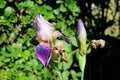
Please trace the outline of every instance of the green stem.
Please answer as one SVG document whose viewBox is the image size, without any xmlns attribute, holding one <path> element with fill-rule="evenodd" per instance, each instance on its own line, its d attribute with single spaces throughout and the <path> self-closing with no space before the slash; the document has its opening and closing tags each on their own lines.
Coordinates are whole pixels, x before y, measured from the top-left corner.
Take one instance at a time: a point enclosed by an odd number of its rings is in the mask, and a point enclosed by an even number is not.
<svg viewBox="0 0 120 80">
<path fill-rule="evenodd" d="M 84 71 L 82 71 L 82 73 L 81 80 L 84 80 Z"/>
</svg>

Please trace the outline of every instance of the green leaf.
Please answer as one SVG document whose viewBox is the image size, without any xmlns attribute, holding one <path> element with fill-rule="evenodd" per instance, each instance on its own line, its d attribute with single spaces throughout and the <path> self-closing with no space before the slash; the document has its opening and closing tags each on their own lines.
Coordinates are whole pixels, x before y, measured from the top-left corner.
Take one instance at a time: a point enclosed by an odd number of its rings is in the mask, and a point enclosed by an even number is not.
<svg viewBox="0 0 120 80">
<path fill-rule="evenodd" d="M 22 56 L 24 60 L 28 60 L 28 58 L 30 54 L 31 53 L 27 50 L 25 50 L 22 54 Z"/>
<path fill-rule="evenodd" d="M 86 63 L 86 55 L 81 55 L 79 50 L 77 50 L 76 55 L 76 57 L 78 61 L 81 72 L 81 80 L 83 80 L 84 76 L 84 72 Z"/>
<path fill-rule="evenodd" d="M 1 49 L 1 50 L 0 54 L 4 54 L 6 51 L 6 47 L 4 45 Z"/>
<path fill-rule="evenodd" d="M 86 63 L 86 55 L 81 55 L 79 52 L 79 50 L 77 50 L 76 57 L 78 61 L 79 65 L 81 71 L 84 72 L 85 67 Z"/>
<path fill-rule="evenodd" d="M 59 9 L 55 9 L 54 11 L 53 9 L 53 13 L 56 15 L 57 15 L 61 12 L 60 11 Z"/>
<path fill-rule="evenodd" d="M 30 23 L 30 16 L 28 15 L 26 16 L 22 16 L 22 22 L 23 24 L 27 24 Z"/>
<path fill-rule="evenodd" d="M 34 3 L 33 1 L 25 1 L 23 4 L 24 7 L 29 7 L 29 8 L 33 7 Z"/>
<path fill-rule="evenodd" d="M 14 52 L 15 51 L 13 46 L 9 45 L 6 46 L 8 52 Z"/>
<path fill-rule="evenodd" d="M 33 7 L 32 9 L 31 7 L 31 11 L 30 13 L 34 18 L 39 12 L 40 14 L 40 8 L 42 7 L 39 7 L 36 3 Z"/>
<path fill-rule="evenodd" d="M 0 2 L 0 7 L 1 9 L 5 7 L 6 3 L 6 1 L 2 0 Z"/>
<path fill-rule="evenodd" d="M 55 68 L 59 79 L 57 80 L 62 80 L 62 75 L 60 71 L 56 68 Z"/>
<path fill-rule="evenodd" d="M 62 32 L 64 35 L 69 36 L 73 36 L 74 34 L 73 30 L 70 28 L 66 28 L 68 29 L 63 29 Z"/>
<path fill-rule="evenodd" d="M 56 23 L 56 28 L 59 29 L 64 30 L 68 27 L 67 26 L 64 21 L 60 21 Z"/>
<path fill-rule="evenodd" d="M 7 37 L 6 33 L 3 33 L 0 38 L 1 40 L 0 39 L 0 44 L 2 44 L 7 38 Z"/>
<path fill-rule="evenodd" d="M 34 58 L 32 63 L 34 68 L 35 68 L 39 65 L 37 60 L 35 59 Z"/>
<path fill-rule="evenodd" d="M 68 54 L 68 62 L 63 62 L 63 70 L 66 70 L 70 68 L 73 62 L 73 55 L 72 54 Z"/>
<path fill-rule="evenodd" d="M 67 10 L 65 6 L 61 5 L 60 8 L 61 13 L 62 12 L 66 12 Z"/>
<path fill-rule="evenodd" d="M 4 62 L 0 62 L 0 66 L 1 68 L 4 64 Z"/>
<path fill-rule="evenodd" d="M 90 47 L 88 47 L 86 53 L 86 54 L 90 54 L 92 50 L 92 48 Z M 89 45 L 88 44 L 88 46 L 89 46 Z"/>
<path fill-rule="evenodd" d="M 35 30 L 31 28 L 28 28 L 27 33 L 31 36 L 29 37 L 33 37 L 35 34 Z"/>
<path fill-rule="evenodd" d="M 5 62 L 9 62 L 10 60 L 10 58 L 7 58 L 3 61 Z"/>
<path fill-rule="evenodd" d="M 59 4 L 65 2 L 61 0 L 56 0 L 56 3 Z"/>
<path fill-rule="evenodd" d="M 77 47 L 78 47 L 76 38 L 73 36 L 70 37 L 70 38 L 72 42 L 72 46 L 73 45 Z"/>
<path fill-rule="evenodd" d="M 8 2 L 13 2 L 13 0 L 8 0 Z"/>
<path fill-rule="evenodd" d="M 69 80 L 69 78 L 70 72 L 68 71 L 64 71 L 62 74 L 62 80 Z"/>
<path fill-rule="evenodd" d="M 8 6 L 10 7 L 6 7 L 4 10 L 4 16 L 7 17 L 13 15 L 14 15 L 15 11 L 12 7 Z"/>
<path fill-rule="evenodd" d="M 63 42 L 65 51 L 68 53 L 70 53 L 72 49 L 72 46 L 64 41 Z"/>
<path fill-rule="evenodd" d="M 70 71 L 70 72 L 72 76 L 72 77 L 74 80 L 78 80 L 77 77 L 77 75 L 75 71 L 73 70 Z"/>
<path fill-rule="evenodd" d="M 58 69 L 61 70 L 63 69 L 63 63 L 61 62 L 62 63 L 58 63 Z"/>
<path fill-rule="evenodd" d="M 81 77 L 82 76 L 82 72 L 78 72 L 76 75 L 77 77 Z"/>
</svg>

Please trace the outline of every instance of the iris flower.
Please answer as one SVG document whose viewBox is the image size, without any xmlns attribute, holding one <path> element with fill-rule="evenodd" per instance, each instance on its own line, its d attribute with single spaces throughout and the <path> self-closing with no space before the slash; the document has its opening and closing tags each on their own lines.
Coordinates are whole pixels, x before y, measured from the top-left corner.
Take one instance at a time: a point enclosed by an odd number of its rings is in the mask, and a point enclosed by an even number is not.
<svg viewBox="0 0 120 80">
<path fill-rule="evenodd" d="M 36 57 L 40 60 L 44 67 L 46 67 L 48 64 L 50 60 L 53 55 L 51 54 L 53 54 L 52 51 L 53 53 L 52 49 L 53 51 L 55 41 L 57 37 L 62 37 L 62 39 L 69 43 L 71 43 L 71 42 L 70 38 L 69 38 L 65 36 L 60 32 L 55 30 L 54 25 L 45 20 L 41 14 L 37 14 L 37 15 L 34 20 L 36 35 L 30 42 L 34 45 L 36 46 L 34 53 L 35 53 Z"/>
</svg>

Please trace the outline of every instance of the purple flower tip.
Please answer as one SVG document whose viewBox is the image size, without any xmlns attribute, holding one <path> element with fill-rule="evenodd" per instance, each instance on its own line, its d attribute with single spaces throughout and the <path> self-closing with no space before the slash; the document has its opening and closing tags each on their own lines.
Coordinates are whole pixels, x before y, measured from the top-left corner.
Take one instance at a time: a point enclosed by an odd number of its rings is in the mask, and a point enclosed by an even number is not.
<svg viewBox="0 0 120 80">
<path fill-rule="evenodd" d="M 76 32 L 76 36 L 77 38 L 80 34 L 81 35 L 85 37 L 86 37 L 86 31 L 83 23 L 81 19 L 77 19 L 77 27 Z"/>
<path fill-rule="evenodd" d="M 47 66 L 51 58 L 51 51 L 50 47 L 48 43 L 43 43 L 45 44 L 40 44 L 36 46 L 35 53 L 35 54 L 40 61 L 41 61 L 45 68 Z"/>
<path fill-rule="evenodd" d="M 71 39 L 63 35 L 61 32 L 57 31 L 56 32 L 56 37 L 62 37 L 62 39 L 66 41 L 66 42 L 70 44 L 71 43 Z"/>
</svg>

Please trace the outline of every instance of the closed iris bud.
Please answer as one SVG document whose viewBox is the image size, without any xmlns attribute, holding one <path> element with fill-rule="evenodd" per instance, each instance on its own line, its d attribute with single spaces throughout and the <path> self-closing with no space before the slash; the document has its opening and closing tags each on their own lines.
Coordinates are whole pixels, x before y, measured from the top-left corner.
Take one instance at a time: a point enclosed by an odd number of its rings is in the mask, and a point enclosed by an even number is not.
<svg viewBox="0 0 120 80">
<path fill-rule="evenodd" d="M 76 33 L 76 37 L 80 51 L 81 56 L 82 55 L 86 54 L 87 48 L 87 44 L 86 43 L 87 37 L 85 28 L 83 23 L 81 19 L 77 19 L 77 24 Z"/>
</svg>

